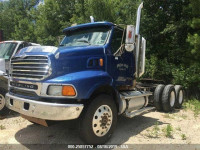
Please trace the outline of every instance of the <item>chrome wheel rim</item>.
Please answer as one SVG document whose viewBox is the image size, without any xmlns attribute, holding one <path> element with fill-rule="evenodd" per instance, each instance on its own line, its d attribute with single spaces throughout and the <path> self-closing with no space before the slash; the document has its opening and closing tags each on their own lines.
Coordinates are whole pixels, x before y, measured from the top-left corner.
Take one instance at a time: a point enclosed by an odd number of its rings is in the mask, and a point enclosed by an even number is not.
<svg viewBox="0 0 200 150">
<path fill-rule="evenodd" d="M 5 98 L 1 93 L 0 95 L 0 110 L 2 110 L 5 106 Z"/>
<path fill-rule="evenodd" d="M 101 137 L 107 134 L 111 127 L 113 119 L 111 108 L 107 105 L 101 105 L 96 111 L 94 114 L 92 124 L 93 131 L 96 136 Z"/>
<path fill-rule="evenodd" d="M 173 90 L 170 95 L 170 106 L 173 107 L 175 103 L 175 92 Z"/>
<path fill-rule="evenodd" d="M 178 101 L 179 99 L 179 104 L 182 104 L 183 100 L 183 92 L 184 91 L 180 90 L 179 94 L 179 98 Z"/>
</svg>

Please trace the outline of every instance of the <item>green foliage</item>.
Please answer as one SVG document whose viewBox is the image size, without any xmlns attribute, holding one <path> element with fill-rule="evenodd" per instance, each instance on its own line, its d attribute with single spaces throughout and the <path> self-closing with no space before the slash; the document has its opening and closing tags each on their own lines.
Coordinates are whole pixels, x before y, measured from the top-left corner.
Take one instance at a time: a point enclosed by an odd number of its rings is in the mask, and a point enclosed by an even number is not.
<svg viewBox="0 0 200 150">
<path fill-rule="evenodd" d="M 152 130 L 150 132 L 149 130 L 148 137 L 154 138 L 158 138 L 160 129 L 159 127 L 159 123 L 157 122 L 156 121 L 155 125 L 154 125 Z"/>
<path fill-rule="evenodd" d="M 4 38 L 7 40 L 15 39 L 20 40 L 30 40 L 35 41 L 35 38 L 33 34 L 34 30 L 33 29 L 33 25 L 32 21 L 33 21 L 29 13 L 33 6 L 36 4 L 37 0 L 9 0 L 9 2 L 0 3 L 0 29 L 4 30 Z"/>
<path fill-rule="evenodd" d="M 0 125 L 0 130 L 3 130 L 7 128 L 3 125 Z"/>
<path fill-rule="evenodd" d="M 181 134 L 181 136 L 182 140 L 186 140 L 187 139 L 185 134 Z"/>
<path fill-rule="evenodd" d="M 171 124 L 168 124 L 167 127 L 163 128 L 164 135 L 169 138 L 172 138 L 173 134 L 172 136 L 173 132 L 173 128 Z"/>
<path fill-rule="evenodd" d="M 200 113 L 200 101 L 196 100 L 198 99 L 192 99 L 194 100 L 190 100 L 184 103 L 183 105 L 186 110 L 188 109 L 193 111 L 194 113 L 194 117 L 198 117 Z"/>
<path fill-rule="evenodd" d="M 159 79 L 163 80 L 163 79 L 167 82 L 171 82 L 172 76 L 172 70 L 174 66 L 172 63 L 169 63 L 167 62 L 167 58 L 165 58 L 161 60 L 155 55 L 151 55 L 153 56 L 150 56 L 150 58 L 146 60 L 146 72 L 144 76 L 145 77 L 149 77 L 155 79 Z"/>
<path fill-rule="evenodd" d="M 192 86 L 198 88 L 200 88 L 200 75 L 199 77 L 200 71 L 200 63 L 198 62 L 194 62 L 196 63 L 191 64 L 189 68 L 181 66 L 179 68 L 177 67 L 178 68 L 173 68 L 172 73 L 174 78 L 173 83 L 176 84 L 181 84 L 186 88 L 188 88 Z"/>
<path fill-rule="evenodd" d="M 157 122 L 156 122 L 153 128 L 153 131 L 152 132 L 155 137 L 158 137 L 158 134 L 160 130 L 159 125 L 158 127 L 159 123 Z"/>
<path fill-rule="evenodd" d="M 33 11 L 33 13 L 35 17 L 35 34 L 39 43 L 47 45 L 58 45 L 58 35 L 59 37 L 62 33 L 62 30 L 66 27 L 70 26 L 71 24 L 69 23 L 71 18 L 74 11 L 74 5 L 75 1 L 73 0 L 68 0 L 66 4 L 66 1 L 64 0 L 46 0 L 45 3 L 45 5 L 40 5 L 37 9 Z"/>
</svg>

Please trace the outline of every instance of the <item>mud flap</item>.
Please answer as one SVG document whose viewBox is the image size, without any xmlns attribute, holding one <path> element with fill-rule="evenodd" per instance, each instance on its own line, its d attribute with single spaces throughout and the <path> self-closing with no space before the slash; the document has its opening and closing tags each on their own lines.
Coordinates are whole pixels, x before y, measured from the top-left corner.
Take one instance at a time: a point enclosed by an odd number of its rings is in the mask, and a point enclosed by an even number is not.
<svg viewBox="0 0 200 150">
<path fill-rule="evenodd" d="M 21 117 L 30 121 L 31 122 L 33 122 L 39 124 L 43 126 L 48 127 L 47 121 L 42 119 L 31 117 L 24 115 L 21 114 Z"/>
</svg>

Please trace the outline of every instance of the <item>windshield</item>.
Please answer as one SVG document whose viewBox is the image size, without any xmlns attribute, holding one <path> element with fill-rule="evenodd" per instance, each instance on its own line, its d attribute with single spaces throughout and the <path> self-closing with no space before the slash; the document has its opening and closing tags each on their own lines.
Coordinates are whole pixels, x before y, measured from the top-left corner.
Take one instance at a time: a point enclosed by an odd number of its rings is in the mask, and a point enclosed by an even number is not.
<svg viewBox="0 0 200 150">
<path fill-rule="evenodd" d="M 17 43 L 0 43 L 0 58 L 9 59 L 10 59 L 10 58 L 12 55 L 17 45 Z"/>
<path fill-rule="evenodd" d="M 109 28 L 101 27 L 102 28 L 98 27 L 100 28 L 93 28 L 81 30 L 69 31 L 65 37 L 64 38 L 60 45 L 61 46 L 85 46 L 89 45 L 96 46 L 100 46 L 105 44 L 107 40 L 109 33 L 110 29 Z"/>
</svg>

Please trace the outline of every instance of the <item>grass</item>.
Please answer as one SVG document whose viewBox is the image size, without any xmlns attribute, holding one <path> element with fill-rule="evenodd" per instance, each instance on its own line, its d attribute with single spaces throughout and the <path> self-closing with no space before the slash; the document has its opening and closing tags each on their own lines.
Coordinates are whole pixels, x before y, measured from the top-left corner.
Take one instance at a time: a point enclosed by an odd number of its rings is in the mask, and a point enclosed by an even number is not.
<svg viewBox="0 0 200 150">
<path fill-rule="evenodd" d="M 170 119 L 174 119 L 176 118 L 172 115 L 174 114 L 172 114 L 166 113 L 168 114 L 164 114 L 163 117 L 166 118 Z"/>
<path fill-rule="evenodd" d="M 181 136 L 182 140 L 186 140 L 186 135 L 185 134 L 181 134 Z"/>
<path fill-rule="evenodd" d="M 193 111 L 194 113 L 194 117 L 198 117 L 200 113 L 200 101 L 196 99 L 192 99 L 194 100 L 190 100 L 184 103 L 183 105 L 185 110 L 189 110 L 188 109 Z"/>
<path fill-rule="evenodd" d="M 181 131 L 181 128 L 179 127 L 177 127 L 176 130 Z"/>
<path fill-rule="evenodd" d="M 163 128 L 163 130 L 162 130 L 164 133 L 165 137 L 172 138 L 173 136 L 173 128 L 171 124 L 168 124 L 167 127 Z"/>
<path fill-rule="evenodd" d="M 5 126 L 1 125 L 0 126 L 0 130 L 2 130 L 6 129 Z"/>
<path fill-rule="evenodd" d="M 149 135 L 148 136 L 152 138 L 158 138 L 160 129 L 158 125 L 160 124 L 157 122 L 156 121 L 155 125 L 154 125 L 152 130 L 150 132 L 148 129 Z"/>
<path fill-rule="evenodd" d="M 183 114 L 180 116 L 180 117 L 184 119 L 187 119 L 187 115 Z"/>
</svg>

